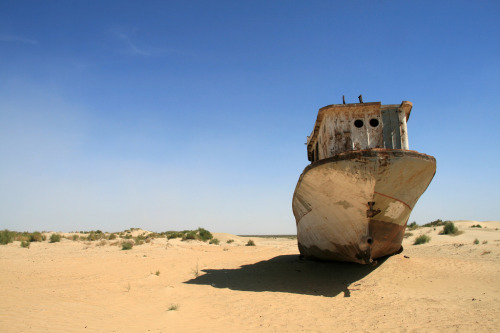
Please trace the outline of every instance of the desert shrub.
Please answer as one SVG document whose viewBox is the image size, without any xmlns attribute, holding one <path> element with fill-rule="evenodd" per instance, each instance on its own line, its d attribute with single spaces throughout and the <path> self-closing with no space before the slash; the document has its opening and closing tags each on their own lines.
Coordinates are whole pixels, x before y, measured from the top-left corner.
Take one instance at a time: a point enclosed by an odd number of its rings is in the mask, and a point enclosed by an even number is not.
<svg viewBox="0 0 500 333">
<path fill-rule="evenodd" d="M 171 304 L 169 308 L 168 307 L 168 311 L 173 311 L 178 310 L 179 306 L 178 304 Z"/>
<path fill-rule="evenodd" d="M 106 235 L 101 232 L 103 231 L 99 230 L 95 230 L 97 231 L 90 231 L 89 235 L 87 236 L 87 240 L 90 241 L 94 241 L 104 239 L 106 238 Z"/>
<path fill-rule="evenodd" d="M 12 242 L 15 235 L 15 233 L 10 231 L 6 229 L 5 229 L 1 231 L 0 232 L 0 244 L 4 245 Z"/>
<path fill-rule="evenodd" d="M 474 245 L 478 245 L 480 243 L 478 239 L 476 238 L 473 243 Z"/>
<path fill-rule="evenodd" d="M 72 235 L 72 240 L 74 241 L 78 241 L 80 237 L 79 235 L 75 234 Z"/>
<path fill-rule="evenodd" d="M 157 276 L 161 275 L 160 274 L 160 272 L 158 269 L 155 274 Z"/>
<path fill-rule="evenodd" d="M 471 228 L 482 228 L 482 226 L 478 224 L 474 225 L 472 225 Z"/>
<path fill-rule="evenodd" d="M 195 277 L 196 278 L 200 276 L 199 263 L 198 261 L 196 265 L 194 268 L 193 267 L 191 271 L 192 273 Z"/>
<path fill-rule="evenodd" d="M 213 235 L 207 230 L 200 227 L 196 230 L 171 231 L 159 233 L 152 233 L 145 237 L 154 239 L 155 237 L 166 236 L 167 240 L 175 238 L 180 238 L 184 241 L 189 240 L 194 240 L 207 241 L 213 238 Z"/>
<path fill-rule="evenodd" d="M 62 235 L 58 234 L 55 233 L 50 236 L 50 243 L 60 242 L 61 238 L 61 236 Z"/>
<path fill-rule="evenodd" d="M 180 238 L 182 238 L 184 234 L 180 232 L 175 232 L 171 231 L 173 232 L 167 232 L 166 235 L 167 239 Z"/>
<path fill-rule="evenodd" d="M 196 239 L 196 235 L 195 231 L 190 231 L 186 233 L 182 236 L 182 240 L 184 241 L 189 240 L 194 240 Z"/>
<path fill-rule="evenodd" d="M 428 235 L 424 234 L 416 238 L 414 244 L 415 245 L 423 244 L 429 242 L 431 238 Z"/>
<path fill-rule="evenodd" d="M 407 225 L 407 229 L 410 230 L 414 230 L 420 227 L 419 226 L 414 220 L 413 222 Z"/>
<path fill-rule="evenodd" d="M 213 238 L 213 235 L 207 230 L 203 228 L 199 227 L 197 231 L 200 239 L 205 242 Z"/>
<path fill-rule="evenodd" d="M 30 234 L 27 232 L 11 232 L 13 242 L 14 241 L 29 241 L 30 239 Z"/>
<path fill-rule="evenodd" d="M 230 244 L 234 242 L 234 240 L 232 239 L 230 239 L 225 242 L 228 244 Z"/>
<path fill-rule="evenodd" d="M 128 250 L 132 249 L 133 245 L 133 243 L 131 242 L 123 242 L 122 245 L 122 250 Z"/>
<path fill-rule="evenodd" d="M 489 241 L 485 240 L 481 243 L 483 244 L 487 244 L 488 242 Z"/>
<path fill-rule="evenodd" d="M 117 238 L 117 235 L 115 233 L 111 233 L 108 238 L 108 240 L 113 240 Z"/>
<path fill-rule="evenodd" d="M 22 241 L 21 243 L 21 247 L 25 248 L 29 248 L 30 246 L 30 242 L 28 241 Z"/>
<path fill-rule="evenodd" d="M 446 222 L 450 222 L 448 221 L 443 221 L 440 219 L 424 224 L 423 227 L 430 227 L 441 226 L 445 224 Z"/>
<path fill-rule="evenodd" d="M 23 242 L 21 241 L 30 242 L 40 242 L 46 239 L 46 236 L 39 232 L 32 232 L 34 233 L 26 232 L 11 232 L 9 231 L 10 236 L 12 237 L 12 241 L 18 241 Z"/>
<path fill-rule="evenodd" d="M 141 234 L 139 235 L 135 237 L 134 236 L 134 240 L 143 240 L 147 237 L 144 236 L 144 234 Z"/>
<path fill-rule="evenodd" d="M 453 222 L 449 221 L 447 221 L 444 226 L 442 231 L 441 234 L 450 235 L 456 235 L 460 234 L 459 230 L 458 229 L 454 224 Z"/>
<path fill-rule="evenodd" d="M 142 237 L 138 236 L 139 237 L 135 237 L 134 240 L 134 244 L 136 245 L 140 245 L 144 244 L 144 241 Z"/>
<path fill-rule="evenodd" d="M 253 240 L 248 240 L 247 244 L 245 245 L 248 246 L 255 246 L 255 244 Z"/>
<path fill-rule="evenodd" d="M 219 240 L 216 238 L 212 238 L 209 242 L 209 244 L 212 244 L 219 245 Z"/>
<path fill-rule="evenodd" d="M 407 232 L 404 234 L 404 238 L 408 238 L 414 235 L 412 234 L 414 233 L 408 232 Z"/>
<path fill-rule="evenodd" d="M 36 231 L 30 234 L 30 242 L 42 242 L 43 239 L 44 241 L 44 237 L 40 232 Z"/>
</svg>

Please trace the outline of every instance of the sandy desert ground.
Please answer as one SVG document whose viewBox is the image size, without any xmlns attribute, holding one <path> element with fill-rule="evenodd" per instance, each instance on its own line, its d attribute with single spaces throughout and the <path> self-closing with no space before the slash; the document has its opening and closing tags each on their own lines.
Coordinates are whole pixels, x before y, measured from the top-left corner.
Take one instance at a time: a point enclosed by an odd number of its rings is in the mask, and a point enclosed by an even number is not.
<svg viewBox="0 0 500 333">
<path fill-rule="evenodd" d="M 299 260 L 296 240 L 287 238 L 251 238 L 257 246 L 245 246 L 249 238 L 220 233 L 213 233 L 220 241 L 219 245 L 190 241 L 158 239 L 125 251 L 108 243 L 64 240 L 58 243 L 33 242 L 28 250 L 16 242 L 0 246 L 0 332 L 381 332 L 500 332 L 500 222 L 459 221 L 454 223 L 465 233 L 458 236 L 438 235 L 441 228 L 421 228 L 411 232 L 415 235 L 404 240 L 404 251 L 379 262 L 376 267 L 345 263 L 334 263 Z M 431 235 L 431 242 L 421 245 L 412 245 L 415 237 L 424 233 Z M 469 228 L 478 222 L 483 228 Z"/>
</svg>

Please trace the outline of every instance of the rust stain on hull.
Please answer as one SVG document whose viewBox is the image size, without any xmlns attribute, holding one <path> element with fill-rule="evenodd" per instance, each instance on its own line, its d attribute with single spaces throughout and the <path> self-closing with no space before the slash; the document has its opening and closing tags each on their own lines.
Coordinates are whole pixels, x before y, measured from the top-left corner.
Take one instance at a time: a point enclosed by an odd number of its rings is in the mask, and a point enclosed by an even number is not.
<svg viewBox="0 0 500 333">
<path fill-rule="evenodd" d="M 373 258 L 379 258 L 388 255 L 394 254 L 400 250 L 406 226 L 406 222 L 404 225 L 399 225 L 382 221 L 374 220 L 373 219 L 369 221 L 369 235 L 373 238 L 373 242 L 371 246 L 371 254 Z"/>
<path fill-rule="evenodd" d="M 292 207 L 296 218 L 299 250 L 303 256 L 322 260 L 349 261 L 364 264 L 372 263 L 375 259 L 396 253 L 400 250 L 407 221 L 413 207 L 420 196 L 425 190 L 434 176 L 436 163 L 433 157 L 413 151 L 378 149 L 349 152 L 313 163 L 305 169 L 298 182 L 294 195 Z"/>
<path fill-rule="evenodd" d="M 374 220 L 370 220 L 369 225 L 369 234 L 371 237 L 371 243 L 363 250 L 356 244 L 343 245 L 333 244 L 337 251 L 333 251 L 326 249 L 322 249 L 314 245 L 309 247 L 305 246 L 298 242 L 299 251 L 304 257 L 335 261 L 353 261 L 354 257 L 356 262 L 367 264 L 373 263 L 375 259 L 394 254 L 401 250 L 402 246 L 402 242 L 406 226 L 401 226 L 381 221 Z"/>
</svg>

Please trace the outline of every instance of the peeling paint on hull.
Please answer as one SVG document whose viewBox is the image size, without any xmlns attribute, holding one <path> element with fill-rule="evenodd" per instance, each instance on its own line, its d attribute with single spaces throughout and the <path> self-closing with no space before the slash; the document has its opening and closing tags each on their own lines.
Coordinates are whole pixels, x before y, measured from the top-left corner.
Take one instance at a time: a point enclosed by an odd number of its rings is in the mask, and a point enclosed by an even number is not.
<svg viewBox="0 0 500 333">
<path fill-rule="evenodd" d="M 369 149 L 346 152 L 314 162 L 306 167 L 299 179 L 294 194 L 292 204 L 293 212 L 296 219 L 298 244 L 300 252 L 303 256 L 326 260 L 357 262 L 363 264 L 372 263 L 374 259 L 393 254 L 400 250 L 406 225 L 412 209 L 431 181 L 436 171 L 436 162 L 434 157 L 408 150 L 392 149 Z"/>
</svg>

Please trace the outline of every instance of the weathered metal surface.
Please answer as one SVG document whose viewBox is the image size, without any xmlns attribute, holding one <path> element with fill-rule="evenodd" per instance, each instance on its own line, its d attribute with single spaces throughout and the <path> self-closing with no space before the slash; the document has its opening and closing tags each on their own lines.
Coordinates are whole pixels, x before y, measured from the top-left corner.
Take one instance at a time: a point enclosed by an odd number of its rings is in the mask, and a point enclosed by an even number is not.
<svg viewBox="0 0 500 333">
<path fill-rule="evenodd" d="M 437 164 L 433 157 L 409 150 L 407 124 L 413 104 L 405 100 L 399 105 L 383 105 L 379 102 L 363 103 L 360 95 L 360 103 L 329 105 L 319 110 L 314 128 L 307 141 L 308 159 L 313 163 L 306 167 L 299 180 L 293 198 L 292 208 L 296 219 L 299 249 L 302 255 L 326 260 L 349 261 L 361 263 L 372 263 L 373 259 L 392 254 L 400 250 L 406 224 L 412 209 L 433 178 Z"/>
<path fill-rule="evenodd" d="M 409 149 L 406 122 L 409 117 L 412 106 L 410 102 L 404 101 L 399 105 L 383 105 L 379 102 L 352 104 L 344 104 L 330 105 L 320 109 L 313 131 L 307 140 L 308 160 L 315 161 L 330 157 L 343 152 L 354 150 L 361 150 L 373 148 L 404 149 Z"/>
<path fill-rule="evenodd" d="M 369 263 L 373 259 L 397 252 L 401 246 L 405 227 L 413 207 L 431 181 L 436 170 L 436 162 L 433 157 L 412 151 L 380 149 L 365 150 L 348 152 L 313 163 L 306 168 L 300 178 L 294 193 L 292 205 L 297 224 L 297 236 L 301 255 L 327 260 L 350 261 L 361 263 Z M 370 217 L 366 212 L 371 210 L 378 213 Z"/>
<path fill-rule="evenodd" d="M 372 259 L 395 253 L 400 249 L 405 227 L 413 207 L 432 179 L 436 169 L 436 163 L 433 157 L 413 151 L 386 149 L 371 149 L 342 153 L 313 163 L 306 167 L 299 180 L 293 198 L 292 207 L 296 219 L 299 248 L 302 255 L 326 260 L 347 261 L 362 263 L 371 263 Z"/>
<path fill-rule="evenodd" d="M 399 120 L 397 107 L 392 109 L 387 109 L 381 110 L 382 117 L 383 123 L 383 135 L 384 147 L 390 149 L 401 149 L 401 134 L 399 126 Z"/>
</svg>

